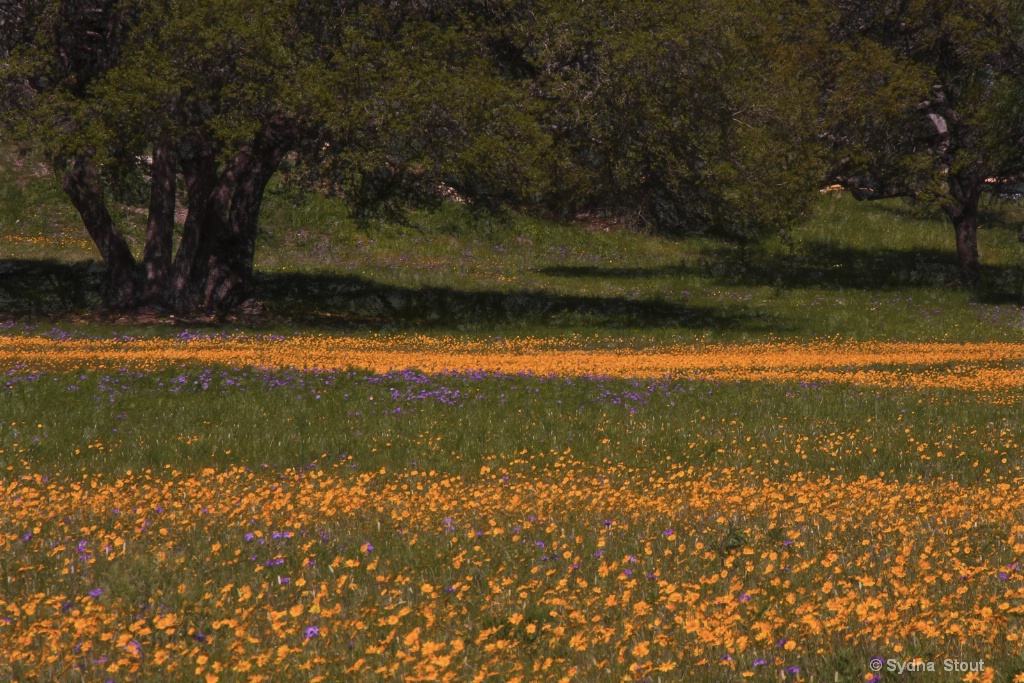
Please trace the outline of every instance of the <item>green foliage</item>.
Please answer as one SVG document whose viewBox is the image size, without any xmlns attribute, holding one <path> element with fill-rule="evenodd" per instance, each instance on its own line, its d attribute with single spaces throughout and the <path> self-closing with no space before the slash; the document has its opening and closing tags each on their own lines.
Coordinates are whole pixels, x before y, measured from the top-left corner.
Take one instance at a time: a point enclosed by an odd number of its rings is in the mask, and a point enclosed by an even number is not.
<svg viewBox="0 0 1024 683">
<path fill-rule="evenodd" d="M 743 241 L 784 227 L 803 212 L 822 174 L 815 128 L 816 73 L 804 59 L 801 34 L 811 17 L 799 7 L 783 3 L 757 4 L 730 2 L 616 2 L 612 0 L 575 7 L 552 1 L 538 32 L 536 54 L 542 95 L 551 102 L 546 113 L 562 155 L 555 197 L 579 210 L 610 208 L 659 229 L 678 232 L 710 229 Z"/>
<path fill-rule="evenodd" d="M 8 133 L 40 145 L 51 159 L 90 150 L 113 198 L 144 205 L 141 160 L 158 140 L 175 139 L 183 152 L 209 146 L 223 165 L 273 124 L 288 128 L 290 184 L 347 200 L 346 220 L 409 220 L 406 209 L 438 208 L 446 197 L 467 199 L 475 209 L 544 208 L 557 216 L 610 215 L 666 232 L 716 233 L 743 243 L 790 228 L 808 209 L 824 177 L 840 178 L 874 196 L 905 195 L 925 200 L 925 211 L 947 204 L 957 181 L 1024 173 L 1024 91 L 1021 0 L 987 0 L 969 8 L 955 2 L 875 0 L 745 3 L 738 0 L 568 3 L 563 0 L 314 3 L 307 0 L 168 0 L 159 4 L 129 0 L 104 8 L 108 22 L 92 27 L 89 2 L 46 1 L 33 12 L 23 11 L 4 39 L 4 101 L 14 107 L 5 122 Z M 938 116 L 951 132 L 939 136 Z"/>
<path fill-rule="evenodd" d="M 66 3 L 50 2 L 51 11 L 39 18 L 35 40 L 22 45 L 4 69 L 12 83 L 31 86 L 32 100 L 23 105 L 13 133 L 40 144 L 50 158 L 90 150 L 100 166 L 133 165 L 159 140 L 198 137 L 212 141 L 225 160 L 272 119 L 285 120 L 302 133 L 302 168 L 309 183 L 341 190 L 368 205 L 397 194 L 438 196 L 442 181 L 464 194 L 496 199 L 536 195 L 544 185 L 541 156 L 547 139 L 530 114 L 524 87 L 502 75 L 482 42 L 496 12 L 472 2 L 427 4 L 370 2 L 345 3 L 271 2 L 267 0 L 175 0 L 163 3 L 126 2 L 96 11 L 115 20 L 119 29 L 94 38 L 103 59 L 66 65 L 51 33 L 87 41 L 70 23 Z"/>
<path fill-rule="evenodd" d="M 360 214 L 376 207 L 435 201 L 452 191 L 485 204 L 545 204 L 562 212 L 603 209 L 632 214 L 640 222 L 675 231 L 712 229 L 743 241 L 785 226 L 803 212 L 822 173 L 813 104 L 818 82 L 803 38 L 815 16 L 809 10 L 782 2 L 753 7 L 731 0 L 713 2 L 623 3 L 610 0 L 578 7 L 556 0 L 525 3 L 318 3 L 260 0 L 174 0 L 161 4 L 126 2 L 119 8 L 117 29 L 101 37 L 102 59 L 65 68 L 54 45 L 41 37 L 14 62 L 12 72 L 35 84 L 35 99 L 23 118 L 24 137 L 42 141 L 53 156 L 90 148 L 101 165 L 134 164 L 158 139 L 197 136 L 214 141 L 225 159 L 277 116 L 302 130 L 297 170 L 306 186 L 344 193 Z M 39 37 L 63 31 L 84 42 L 52 2 L 54 11 L 40 20 Z"/>
<path fill-rule="evenodd" d="M 856 2 L 825 2 L 832 9 L 829 30 L 834 42 L 830 55 L 823 58 L 833 76 L 827 94 L 827 117 L 836 152 L 836 174 L 854 178 L 878 196 L 909 195 L 937 206 L 949 204 L 963 185 L 990 177 L 1009 178 L 1024 172 L 1024 122 L 1020 98 L 1024 83 L 1024 45 L 1021 38 L 1024 4 L 1017 0 L 986 0 L 976 3 L 920 1 L 861 0 Z"/>
</svg>

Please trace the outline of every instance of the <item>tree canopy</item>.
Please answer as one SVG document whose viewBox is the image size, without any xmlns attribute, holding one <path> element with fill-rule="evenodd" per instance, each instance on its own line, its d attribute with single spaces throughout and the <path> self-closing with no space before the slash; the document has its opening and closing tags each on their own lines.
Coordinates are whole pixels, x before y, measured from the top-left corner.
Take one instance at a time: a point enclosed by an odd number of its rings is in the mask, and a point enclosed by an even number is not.
<svg viewBox="0 0 1024 683">
<path fill-rule="evenodd" d="M 37 147 L 46 155 L 108 267 L 111 305 L 227 310 L 251 296 L 258 221 L 264 189 L 287 160 L 295 179 L 318 191 L 341 193 L 357 212 L 441 200 L 452 191 L 482 206 L 506 205 L 570 215 L 607 210 L 663 231 L 711 231 L 742 243 L 785 227 L 802 215 L 823 183 L 838 182 L 862 198 L 910 196 L 942 208 L 954 225 L 963 280 L 976 280 L 978 203 L 983 191 L 1012 182 L 1024 173 L 1024 17 L 1021 0 L 776 0 L 752 5 L 734 0 L 596 0 L 583 4 L 552 0 L 17 0 L 0 7 L 0 109 L 4 134 Z M 106 205 L 125 177 L 141 171 L 148 180 L 149 210 L 145 249 L 139 264 Z M 188 212 L 174 253 L 176 195 L 184 195 Z"/>
<path fill-rule="evenodd" d="M 827 28 L 833 47 L 822 61 L 830 63 L 831 81 L 826 89 L 828 136 L 834 155 L 833 179 L 863 198 L 910 197 L 943 209 L 954 227 L 961 277 L 966 283 L 978 280 L 980 269 L 977 240 L 979 202 L 982 194 L 1019 181 L 1024 169 L 1024 4 L 1018 0 L 976 0 L 966 3 L 953 0 L 832 0 Z"/>
<path fill-rule="evenodd" d="M 804 211 L 823 175 L 814 99 L 819 81 L 813 65 L 804 60 L 806 24 L 812 13 L 794 3 L 696 2 L 630 2 L 605 0 L 579 5 L 552 1 L 531 36 L 532 56 L 538 68 L 537 91 L 550 104 L 544 114 L 563 156 L 554 199 L 571 207 L 616 209 L 660 230 L 679 231 L 711 230 L 743 241 L 785 226 Z"/>
<path fill-rule="evenodd" d="M 111 272 L 111 304 L 125 306 L 141 303 L 226 310 L 250 296 L 257 221 L 265 185 L 289 154 L 297 154 L 321 183 L 379 202 L 393 194 L 428 195 L 449 182 L 468 195 L 512 197 L 539 180 L 537 157 L 546 140 L 516 80 L 504 77 L 486 42 L 488 22 L 498 21 L 502 8 L 473 3 L 309 2 L 302 0 L 170 0 L 158 4 L 136 0 L 52 0 L 43 11 L 23 18 L 23 44 L 4 65 L 7 90 L 22 96 L 10 126 L 23 138 L 38 142 L 55 168 Z M 142 272 L 105 205 L 104 188 L 116 180 L 117 171 L 143 162 L 151 179 L 149 224 Z M 174 198 L 179 175 L 188 197 L 188 213 L 176 255 L 171 255 Z"/>
</svg>

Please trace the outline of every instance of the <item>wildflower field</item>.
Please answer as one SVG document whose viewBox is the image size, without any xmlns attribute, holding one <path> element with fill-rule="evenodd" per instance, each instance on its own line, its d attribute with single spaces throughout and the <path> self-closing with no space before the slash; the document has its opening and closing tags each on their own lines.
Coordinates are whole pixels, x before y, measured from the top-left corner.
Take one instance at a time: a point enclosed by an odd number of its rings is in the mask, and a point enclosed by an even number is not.
<svg viewBox="0 0 1024 683">
<path fill-rule="evenodd" d="M 606 225 L 562 225 L 523 217 L 476 214 L 459 205 L 413 214 L 405 224 L 358 225 L 339 202 L 271 186 L 261 215 L 256 312 L 223 321 L 98 314 L 104 269 L 53 178 L 16 173 L 0 158 L 0 682 L 13 681 L 522 681 L 1024 681 L 1024 405 L 1024 246 L 1015 241 L 1021 206 L 986 204 L 980 236 L 985 285 L 973 290 L 945 286 L 957 271 L 947 224 L 897 203 L 826 198 L 786 239 L 773 238 L 745 252 L 702 235 L 666 239 Z M 146 225 L 130 205 L 111 204 L 133 248 L 140 249 Z M 935 673 L 890 671 L 889 662 L 938 664 Z M 945 671 L 946 659 L 983 669 Z"/>
<path fill-rule="evenodd" d="M 936 680 L 1011 680 L 1023 671 L 1024 521 L 1020 345 L 991 343 L 963 346 L 835 343 L 615 349 L 609 340 L 465 342 L 446 339 L 182 334 L 170 339 L 101 339 L 23 331 L 0 338 L 4 410 L 0 439 L 4 494 L 0 499 L 0 675 L 15 680 L 781 680 L 887 680 L 895 674 L 870 670 L 871 659 L 985 661 L 985 671 L 926 674 Z"/>
</svg>

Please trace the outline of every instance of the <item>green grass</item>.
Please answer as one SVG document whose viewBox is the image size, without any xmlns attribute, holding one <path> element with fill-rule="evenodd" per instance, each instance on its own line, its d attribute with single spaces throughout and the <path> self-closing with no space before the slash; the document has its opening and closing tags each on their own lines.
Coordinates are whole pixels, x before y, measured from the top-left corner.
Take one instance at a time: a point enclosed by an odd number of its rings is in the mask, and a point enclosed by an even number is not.
<svg viewBox="0 0 1024 683">
<path fill-rule="evenodd" d="M 257 256 L 258 297 L 267 304 L 265 315 L 224 319 L 219 326 L 285 331 L 311 329 L 351 333 L 412 330 L 434 334 L 563 336 L 612 333 L 636 345 L 672 341 L 840 338 L 900 340 L 1002 340 L 1018 338 L 1024 329 L 1024 245 L 1016 240 L 1024 215 L 1020 202 L 986 202 L 980 239 L 985 284 L 974 290 L 947 285 L 958 277 L 951 228 L 942 216 L 924 215 L 904 201 L 859 203 L 849 198 L 823 197 L 787 237 L 774 237 L 745 250 L 706 236 L 670 237 L 636 233 L 602 219 L 565 225 L 517 214 L 494 215 L 451 203 L 434 212 L 413 212 L 405 222 L 355 222 L 339 199 L 299 195 L 275 183 L 265 198 Z M 142 334 L 161 334 L 165 326 L 142 328 L 129 318 L 112 327 L 108 317 L 92 315 L 101 300 L 102 268 L 81 227 L 53 179 L 24 159 L 17 170 L 10 155 L 0 160 L 0 317 L 34 325 L 58 322 L 99 332 L 125 329 Z M 136 251 L 142 247 L 144 218 L 139 209 L 113 202 L 114 212 Z M 210 321 L 190 320 L 192 328 Z"/>
<path fill-rule="evenodd" d="M 523 453 L 561 453 L 569 447 L 580 462 L 595 466 L 611 463 L 656 470 L 670 465 L 750 468 L 778 481 L 800 472 L 847 479 L 884 473 L 899 480 L 952 478 L 965 483 L 1002 476 L 1020 476 L 1024 419 L 1018 405 L 993 404 L 984 396 L 948 390 L 878 390 L 840 385 L 774 384 L 761 382 L 718 383 L 668 380 L 556 379 L 516 376 L 475 379 L 464 375 L 404 378 L 400 375 L 377 377 L 356 373 L 310 374 L 197 367 L 152 373 L 82 371 L 56 375 L 10 375 L 3 393 L 4 423 L 0 425 L 0 466 L 51 474 L 104 473 L 115 476 L 129 469 L 174 467 L 189 472 L 230 463 L 254 467 L 298 467 L 347 455 L 360 471 L 423 467 L 457 475 L 472 475 L 484 461 L 508 466 Z"/>
<path fill-rule="evenodd" d="M 695 586 L 710 625 L 723 606 L 738 604 L 733 580 L 754 596 L 740 608 L 747 622 L 781 616 L 796 633 L 807 604 L 827 618 L 823 579 L 834 581 L 848 608 L 870 598 L 912 620 L 911 596 L 942 612 L 999 604 L 1021 577 L 998 578 L 1017 559 L 1012 490 L 1021 480 L 1024 410 L 979 392 L 873 388 L 834 384 L 446 375 L 270 372 L 195 365 L 150 372 L 77 370 L 41 374 L 15 367 L 0 377 L 0 488 L 11 494 L 0 520 L 0 613 L 20 655 L 51 651 L 69 659 L 35 669 L 0 655 L 0 677 L 107 681 L 97 655 L 134 664 L 117 639 L 131 627 L 152 624 L 155 634 L 133 631 L 146 655 L 172 647 L 175 671 L 143 661 L 138 680 L 196 680 L 223 663 L 220 682 L 248 680 L 229 663 L 292 645 L 331 680 L 356 680 L 346 668 L 362 657 L 394 664 L 414 623 L 425 640 L 467 640 L 461 679 L 490 662 L 505 681 L 522 662 L 529 679 L 577 671 L 578 681 L 628 677 L 633 646 L 667 633 L 681 666 L 663 680 L 780 680 L 792 664 L 817 681 L 864 680 L 869 657 L 938 656 L 939 650 L 995 662 L 1002 682 L 1023 668 L 1014 646 L 944 633 L 929 639 L 903 633 L 873 640 L 857 614 L 790 656 L 775 636 L 736 654 L 737 672 L 719 663 L 727 648 L 709 647 L 703 664 L 690 655 L 690 635 L 672 625 L 660 583 Z M 957 275 L 949 226 L 900 202 L 866 204 L 825 197 L 787 239 L 775 238 L 745 252 L 706 236 L 658 237 L 599 222 L 569 225 L 517 215 L 482 215 L 456 203 L 397 222 L 358 224 L 338 201 L 272 188 L 265 204 L 257 266 L 266 315 L 212 323 L 163 319 L 156 326 L 97 314 L 104 273 L 53 179 L 12 166 L 10 157 L 0 159 L 0 334 L 166 335 L 189 329 L 352 333 L 387 332 L 589 339 L 601 346 L 639 346 L 669 342 L 843 339 L 1018 341 L 1024 332 L 1024 247 L 1015 241 L 1021 206 L 988 204 L 981 239 L 986 284 L 974 291 L 945 285 Z M 565 624 L 575 634 L 580 618 L 615 637 L 581 655 L 549 635 Z M 303 641 L 313 588 L 330 584 L 326 601 L 342 610 L 323 622 L 326 637 Z M 414 610 L 379 656 L 368 653 L 392 628 L 384 618 L 401 604 Z M 142 243 L 141 214 L 114 204 L 134 249 Z M 487 629 L 517 644 L 514 658 L 472 641 Z M 332 487 L 355 496 L 318 509 L 311 498 Z M 269 624 L 298 603 L 306 610 L 279 635 Z M 245 625 L 242 637 L 213 625 L 231 614 Z M 172 612 L 182 619 L 176 634 L 162 631 L 156 620 Z M 910 560 L 900 583 L 890 577 L 900 552 Z M 359 490 L 387 494 L 377 503 L 359 506 Z M 625 603 L 656 605 L 647 622 Z M 743 493 L 716 491 L 719 481 L 743 482 Z M 233 464 L 252 468 L 219 489 Z M 956 509 L 927 509 L 935 493 Z M 835 497 L 810 514 L 815 493 Z M 4 607 L 34 602 L 32 616 Z M 928 547 L 938 572 L 917 558 Z M 667 501 L 671 509 L 647 510 L 649 500 Z M 884 577 L 873 589 L 860 583 L 867 575 Z M 107 483 L 105 503 L 88 497 Z M 804 561 L 811 571 L 783 573 Z M 480 535 L 498 523 L 504 535 Z M 382 680 L 365 668 L 358 680 Z M 974 612 L 959 621 L 976 629 Z"/>
<path fill-rule="evenodd" d="M 482 337 L 525 335 L 592 339 L 594 345 L 638 346 L 668 342 L 841 339 L 985 341 L 1019 340 L 1024 332 L 1024 246 L 1016 241 L 1024 207 L 1004 201 L 986 203 L 981 241 L 986 283 L 976 291 L 946 285 L 956 276 L 951 230 L 943 219 L 900 202 L 862 203 L 826 195 L 792 232 L 744 251 L 704 235 L 673 238 L 634 233 L 607 221 L 566 225 L 521 215 L 479 212 L 454 202 L 432 212 L 413 212 L 405 222 L 356 222 L 338 199 L 296 194 L 278 183 L 271 187 L 264 207 L 257 267 L 267 316 L 210 323 L 164 319 L 154 326 L 96 316 L 104 275 L 54 179 L 36 161 L 0 156 L 0 319 L 9 335 L 60 329 L 61 333 L 171 335 L 176 327 L 353 333 L 407 331 Z M 457 467 L 450 455 L 475 464 L 483 456 L 573 447 L 597 456 L 658 463 L 663 457 L 724 459 L 717 446 L 748 437 L 766 444 L 773 457 L 736 450 L 730 465 L 757 464 L 777 476 L 808 469 L 822 473 L 972 476 L 1007 466 L 993 438 L 965 437 L 980 425 L 999 425 L 1019 434 L 1013 410 L 970 394 L 748 384 L 713 386 L 664 398 L 659 383 L 642 383 L 655 393 L 634 415 L 597 400 L 593 381 L 576 386 L 531 379 L 445 379 L 443 388 L 482 395 L 457 409 L 435 401 L 412 402 L 413 414 L 387 414 L 368 398 L 376 387 L 343 376 L 318 400 L 294 388 L 194 391 L 191 385 L 172 395 L 167 372 L 125 380 L 135 393 L 113 396 L 96 388 L 99 375 L 87 372 L 14 383 L 4 391 L 4 423 L 47 425 L 38 443 L 20 441 L 34 467 L 68 472 L 78 466 L 119 469 L 191 462 L 197 467 L 230 451 L 235 458 L 292 466 L 329 454 L 358 453 L 371 465 L 430 459 L 436 467 Z M 844 459 L 794 456 L 795 425 L 813 425 L 817 438 L 861 429 L 871 447 Z M 908 457 L 904 420 L 921 432 L 942 431 L 948 456 L 940 461 Z M 143 218 L 131 206 L 112 204 L 136 250 L 142 243 Z M 442 451 L 418 454 L 414 442 L 443 425 L 452 436 Z M 14 427 L 2 426 L 0 462 L 16 465 Z M 73 455 L 96 438 L 116 450 Z M 630 391 L 628 382 L 606 381 L 609 391 Z M 538 393 L 504 389 L 515 384 L 534 386 Z M 980 469 L 960 467 L 978 459 Z"/>
</svg>

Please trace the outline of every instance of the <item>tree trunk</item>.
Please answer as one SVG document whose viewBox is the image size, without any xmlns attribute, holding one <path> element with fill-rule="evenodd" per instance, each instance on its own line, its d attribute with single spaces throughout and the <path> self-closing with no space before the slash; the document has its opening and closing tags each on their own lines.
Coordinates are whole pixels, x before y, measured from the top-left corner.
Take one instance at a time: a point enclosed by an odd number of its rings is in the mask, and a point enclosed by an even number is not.
<svg viewBox="0 0 1024 683">
<path fill-rule="evenodd" d="M 139 291 L 136 263 L 127 241 L 116 227 L 106 207 L 96 168 L 89 155 L 80 155 L 71 160 L 70 165 L 62 169 L 62 187 L 81 217 L 88 233 L 96 245 L 107 268 L 108 281 L 107 304 L 115 308 L 127 308 L 137 304 Z"/>
<path fill-rule="evenodd" d="M 258 219 L 264 192 L 268 182 L 279 166 L 293 139 L 293 131 L 281 121 L 272 121 L 248 144 L 242 147 L 227 163 L 221 173 L 217 176 L 213 150 L 201 142 L 191 141 L 186 155 L 184 147 L 180 162 L 188 185 L 189 207 L 181 243 L 174 260 L 171 289 L 175 309 L 184 312 L 198 308 L 222 312 L 237 306 L 252 295 L 253 267 Z"/>
<path fill-rule="evenodd" d="M 980 261 L 977 238 L 978 228 L 978 219 L 977 206 L 970 210 L 963 210 L 954 221 L 959 266 L 961 277 L 964 283 L 975 284 L 980 280 Z"/>
<path fill-rule="evenodd" d="M 168 142 L 161 142 L 154 147 L 151 180 L 151 193 L 144 259 L 143 263 L 144 281 L 142 300 L 145 305 L 163 306 L 167 304 L 168 286 L 171 273 L 174 223 L 176 163 L 173 145 Z"/>
<path fill-rule="evenodd" d="M 226 310 L 241 304 L 251 296 L 253 288 L 253 268 L 259 215 L 266 186 L 276 169 L 279 161 L 272 158 L 257 160 L 247 172 L 240 177 L 234 190 L 227 219 L 211 251 L 206 283 L 204 304 L 207 309 Z"/>
<path fill-rule="evenodd" d="M 961 283 L 973 285 L 980 281 L 981 271 L 977 237 L 979 224 L 979 206 L 981 195 L 981 183 L 957 183 L 953 187 L 953 196 L 956 201 L 946 205 L 945 211 L 954 227 Z"/>
<path fill-rule="evenodd" d="M 223 277 L 223 263 L 232 259 L 232 255 L 224 252 L 234 247 L 228 236 L 232 204 L 240 183 L 249 173 L 255 158 L 252 146 L 246 145 L 228 163 L 209 195 L 203 211 L 203 220 L 200 226 L 200 240 L 198 245 L 192 277 L 193 290 L 196 296 L 194 303 L 209 310 L 216 308 L 211 295 L 212 281 Z"/>
<path fill-rule="evenodd" d="M 186 312 L 198 304 L 194 280 L 201 269 L 201 249 L 204 228 L 207 224 L 206 209 L 218 180 L 214 155 L 212 151 L 200 143 L 193 141 L 181 150 L 180 161 L 187 187 L 188 207 L 181 240 L 173 263 L 168 299 L 173 308 L 180 312 Z"/>
<path fill-rule="evenodd" d="M 252 295 L 254 258 L 259 216 L 264 192 L 269 181 L 280 165 L 293 140 L 293 131 L 280 121 L 274 121 L 261 131 L 251 145 L 242 150 L 222 176 L 224 193 L 230 189 L 230 203 L 223 202 L 224 194 L 216 197 L 218 209 L 228 208 L 215 230 L 208 232 L 209 257 L 205 276 L 204 307 L 208 310 L 226 311 L 246 301 Z"/>
</svg>

